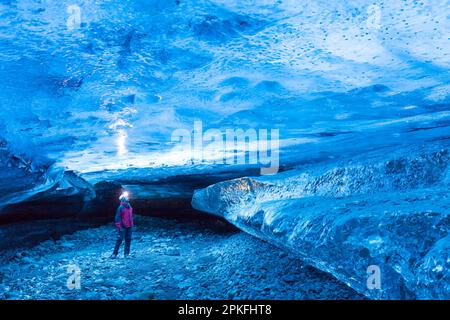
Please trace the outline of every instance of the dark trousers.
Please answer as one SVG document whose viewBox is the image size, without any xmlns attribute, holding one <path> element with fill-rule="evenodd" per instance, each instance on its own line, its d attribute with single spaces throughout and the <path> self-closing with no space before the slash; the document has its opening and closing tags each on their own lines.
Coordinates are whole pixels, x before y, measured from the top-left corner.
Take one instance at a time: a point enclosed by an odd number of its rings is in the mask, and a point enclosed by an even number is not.
<svg viewBox="0 0 450 320">
<path fill-rule="evenodd" d="M 118 255 L 119 249 L 123 241 L 124 240 L 125 240 L 125 244 L 124 255 L 128 255 L 130 253 L 130 249 L 132 234 L 132 229 L 131 227 L 129 228 L 121 228 L 121 230 L 118 230 L 118 234 L 114 250 L 114 255 Z"/>
</svg>

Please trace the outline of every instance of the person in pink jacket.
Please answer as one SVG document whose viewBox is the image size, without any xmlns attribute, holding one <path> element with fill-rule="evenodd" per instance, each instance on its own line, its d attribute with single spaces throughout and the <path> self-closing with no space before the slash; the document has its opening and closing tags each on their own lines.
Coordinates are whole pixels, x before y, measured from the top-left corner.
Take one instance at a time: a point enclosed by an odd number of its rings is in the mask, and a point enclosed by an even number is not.
<svg viewBox="0 0 450 320">
<path fill-rule="evenodd" d="M 124 257 L 128 256 L 130 252 L 131 241 L 132 233 L 132 229 L 134 225 L 133 216 L 133 209 L 129 202 L 128 194 L 126 192 L 119 197 L 120 205 L 116 211 L 115 220 L 115 224 L 118 234 L 112 258 L 118 257 L 117 256 L 121 245 L 124 239 L 125 240 Z"/>
</svg>

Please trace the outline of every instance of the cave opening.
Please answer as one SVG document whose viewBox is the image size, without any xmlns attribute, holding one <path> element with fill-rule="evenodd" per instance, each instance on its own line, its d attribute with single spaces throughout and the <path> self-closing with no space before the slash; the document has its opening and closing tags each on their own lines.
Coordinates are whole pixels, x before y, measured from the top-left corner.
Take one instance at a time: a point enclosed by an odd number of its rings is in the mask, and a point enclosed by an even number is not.
<svg viewBox="0 0 450 320">
<path fill-rule="evenodd" d="M 164 220 L 172 220 L 178 223 L 192 226 L 200 230 L 208 230 L 219 233 L 235 232 L 239 230 L 223 218 L 201 212 L 193 208 L 191 204 L 192 195 L 195 189 L 203 187 L 231 176 L 238 176 L 237 172 L 212 176 L 193 176 L 171 177 L 151 183 L 139 183 L 127 181 L 123 184 L 115 182 L 101 182 L 94 185 L 95 197 L 87 200 L 80 194 L 64 195 L 56 198 L 45 194 L 38 195 L 29 200 L 10 205 L 4 208 L 0 217 L 0 232 L 4 240 L 0 245 L 0 251 L 5 250 L 13 251 L 21 247 L 31 247 L 43 241 L 48 240 L 58 241 L 64 235 L 91 228 L 110 225 L 113 230 L 114 214 L 120 203 L 119 196 L 125 190 L 132 193 L 131 202 L 136 216 L 145 216 L 158 218 Z"/>
</svg>

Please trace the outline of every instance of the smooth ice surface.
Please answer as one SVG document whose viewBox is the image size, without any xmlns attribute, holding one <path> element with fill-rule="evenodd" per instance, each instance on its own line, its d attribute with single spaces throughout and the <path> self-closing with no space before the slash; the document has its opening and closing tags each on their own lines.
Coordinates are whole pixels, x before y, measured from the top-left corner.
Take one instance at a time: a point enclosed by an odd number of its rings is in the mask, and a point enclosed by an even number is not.
<svg viewBox="0 0 450 320">
<path fill-rule="evenodd" d="M 450 209 L 449 182 L 450 154 L 448 148 L 438 151 L 416 154 L 391 156 L 389 160 L 377 160 L 363 161 L 357 164 L 342 164 L 333 168 L 311 168 L 302 171 L 292 170 L 271 178 L 243 178 L 219 183 L 195 192 L 192 203 L 195 208 L 223 217 L 250 233 L 293 251 L 318 268 L 330 273 L 368 297 L 388 299 L 448 299 L 450 295 L 450 241 L 448 233 L 450 229 Z M 381 271 L 380 287 L 372 288 L 367 282 L 372 283 L 370 276 L 375 265 Z"/>
</svg>

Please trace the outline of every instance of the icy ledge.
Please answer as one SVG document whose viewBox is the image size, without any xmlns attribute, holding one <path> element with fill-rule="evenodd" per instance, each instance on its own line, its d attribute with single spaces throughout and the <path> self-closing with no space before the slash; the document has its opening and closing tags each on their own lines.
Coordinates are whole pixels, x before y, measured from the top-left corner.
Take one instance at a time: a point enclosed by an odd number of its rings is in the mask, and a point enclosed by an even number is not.
<svg viewBox="0 0 450 320">
<path fill-rule="evenodd" d="M 243 178 L 218 183 L 195 192 L 192 203 L 194 208 L 223 217 L 245 231 L 280 246 L 288 248 L 312 265 L 331 274 L 369 298 L 380 299 L 450 299 L 450 239 L 449 232 L 450 218 L 449 214 L 450 202 L 448 191 L 450 179 L 449 166 L 450 154 L 447 149 L 436 152 L 382 161 L 375 161 L 324 169 L 311 169 L 307 172 L 291 171 L 273 177 Z M 374 288 L 366 283 L 376 284 L 370 276 L 374 266 L 381 271 L 381 289 Z"/>
</svg>

